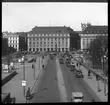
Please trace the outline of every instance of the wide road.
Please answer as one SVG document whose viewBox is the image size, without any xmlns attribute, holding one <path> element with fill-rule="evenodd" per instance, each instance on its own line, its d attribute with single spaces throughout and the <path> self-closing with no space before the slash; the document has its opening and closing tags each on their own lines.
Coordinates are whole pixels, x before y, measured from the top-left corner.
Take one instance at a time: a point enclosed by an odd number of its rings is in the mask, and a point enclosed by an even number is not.
<svg viewBox="0 0 110 105">
<path fill-rule="evenodd" d="M 71 71 L 69 67 L 65 67 L 67 66 L 64 64 L 59 65 L 61 66 L 62 71 L 65 83 L 65 85 L 67 92 L 69 103 L 71 100 L 72 92 L 82 92 L 84 96 L 84 101 L 87 102 L 93 99 L 94 99 L 98 102 L 101 102 L 100 98 L 97 97 L 99 96 L 96 96 L 95 92 L 92 90 L 84 80 L 80 78 L 76 78 L 75 73 L 75 71 Z"/>
<path fill-rule="evenodd" d="M 54 59 L 56 60 L 49 60 L 48 64 L 46 68 L 45 70 L 44 68 L 42 75 L 40 77 L 38 82 L 37 82 L 35 87 L 33 93 L 35 93 L 34 98 L 30 100 L 29 104 L 30 103 L 39 103 L 43 102 L 41 103 L 52 102 L 62 102 L 63 100 L 67 102 L 71 102 L 72 91 L 73 92 L 82 92 L 84 96 L 84 101 L 88 102 L 89 100 L 94 99 L 99 102 L 100 102 L 100 99 L 96 96 L 95 92 L 93 92 L 85 82 L 83 79 L 76 78 L 75 76 L 75 72 L 70 71 L 70 68 L 66 67 L 65 64 L 60 64 L 60 70 L 58 67 L 56 61 L 58 60 Z M 61 75 L 62 74 L 61 78 L 63 75 L 63 81 L 61 79 L 58 75 Z M 58 73 L 58 71 L 60 71 L 63 73 Z M 67 100 L 63 99 L 66 98 Z M 64 83 L 61 82 L 63 82 L 64 80 Z M 64 98 L 61 98 L 62 97 Z"/>
<path fill-rule="evenodd" d="M 60 98 L 59 91 L 57 83 L 56 74 L 57 76 L 56 71 L 56 69 L 55 60 L 51 60 L 49 59 L 47 66 L 43 71 L 40 76 L 39 81 L 37 82 L 35 87 L 33 93 L 35 93 L 34 98 L 28 103 L 39 103 L 44 102 L 42 103 L 51 102 L 60 102 Z"/>
</svg>

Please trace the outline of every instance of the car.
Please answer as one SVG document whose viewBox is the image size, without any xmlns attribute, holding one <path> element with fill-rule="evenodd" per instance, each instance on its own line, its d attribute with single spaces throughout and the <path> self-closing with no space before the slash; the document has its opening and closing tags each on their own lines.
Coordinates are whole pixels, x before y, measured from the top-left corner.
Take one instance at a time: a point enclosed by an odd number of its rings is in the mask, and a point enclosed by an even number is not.
<svg viewBox="0 0 110 105">
<path fill-rule="evenodd" d="M 76 70 L 76 78 L 83 78 L 84 76 L 81 70 Z"/>
<path fill-rule="evenodd" d="M 34 57 L 33 59 L 29 60 L 28 63 L 31 63 L 35 61 Z"/>
<path fill-rule="evenodd" d="M 73 61 L 71 61 L 71 66 L 75 67 L 75 62 Z"/>
<path fill-rule="evenodd" d="M 59 60 L 60 64 L 64 64 L 64 63 L 63 59 L 61 59 Z"/>
<path fill-rule="evenodd" d="M 72 97 L 71 101 L 74 102 L 84 102 L 83 99 L 84 101 L 84 97 L 82 92 L 72 92 Z"/>
<path fill-rule="evenodd" d="M 70 66 L 71 71 L 75 71 L 75 66 L 73 65 Z"/>
<path fill-rule="evenodd" d="M 70 62 L 66 62 L 66 66 L 69 67 L 70 67 Z"/>
</svg>

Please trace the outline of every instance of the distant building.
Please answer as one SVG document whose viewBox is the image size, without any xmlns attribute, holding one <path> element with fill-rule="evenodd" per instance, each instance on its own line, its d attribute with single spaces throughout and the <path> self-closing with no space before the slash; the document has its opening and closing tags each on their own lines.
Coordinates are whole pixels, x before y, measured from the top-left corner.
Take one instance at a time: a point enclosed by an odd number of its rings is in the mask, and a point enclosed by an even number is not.
<svg viewBox="0 0 110 105">
<path fill-rule="evenodd" d="M 18 51 L 20 50 L 21 51 L 27 50 L 27 32 L 19 32 L 13 33 L 9 32 L 11 33 L 7 32 L 3 32 L 3 38 L 7 38 L 8 40 L 8 45 L 9 47 L 13 47 L 14 48 Z"/>
<path fill-rule="evenodd" d="M 28 41 L 27 44 L 28 42 L 28 51 L 34 51 L 32 52 L 37 51 L 56 51 L 54 50 L 61 51 L 69 51 L 70 45 L 70 35 L 68 29 L 70 29 L 70 27 L 64 27 L 66 26 L 62 27 L 36 27 L 38 26 L 35 27 L 29 32 L 27 37 Z"/>
<path fill-rule="evenodd" d="M 98 36 L 108 36 L 108 26 L 94 26 L 90 24 L 88 25 L 81 25 L 85 27 L 82 27 L 82 32 L 79 33 L 79 34 L 81 38 L 81 43 L 80 41 L 81 45 L 81 50 L 85 50 L 89 48 L 90 42 L 96 38 Z"/>
<path fill-rule="evenodd" d="M 17 33 L 13 33 L 9 32 L 11 33 L 4 33 L 3 37 L 6 38 L 8 38 L 8 46 L 11 47 L 15 48 L 18 52 L 19 50 L 19 35 L 15 34 Z"/>
</svg>

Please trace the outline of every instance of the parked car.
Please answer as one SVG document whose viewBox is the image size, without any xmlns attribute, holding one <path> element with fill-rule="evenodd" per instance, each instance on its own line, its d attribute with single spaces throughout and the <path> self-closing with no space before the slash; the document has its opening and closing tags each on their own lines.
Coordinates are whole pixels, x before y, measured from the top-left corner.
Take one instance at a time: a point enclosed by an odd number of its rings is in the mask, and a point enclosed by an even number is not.
<svg viewBox="0 0 110 105">
<path fill-rule="evenodd" d="M 59 60 L 60 64 L 64 64 L 64 63 L 63 59 L 61 59 Z"/>
<path fill-rule="evenodd" d="M 75 71 L 75 66 L 71 65 L 70 67 L 71 71 Z"/>
<path fill-rule="evenodd" d="M 76 78 L 83 78 L 84 76 L 81 70 L 76 70 Z"/>
<path fill-rule="evenodd" d="M 29 59 L 28 63 L 31 63 L 36 60 L 34 58 L 30 60 Z"/>
<path fill-rule="evenodd" d="M 69 67 L 71 66 L 69 60 L 67 63 L 66 61 L 66 66 Z"/>
</svg>

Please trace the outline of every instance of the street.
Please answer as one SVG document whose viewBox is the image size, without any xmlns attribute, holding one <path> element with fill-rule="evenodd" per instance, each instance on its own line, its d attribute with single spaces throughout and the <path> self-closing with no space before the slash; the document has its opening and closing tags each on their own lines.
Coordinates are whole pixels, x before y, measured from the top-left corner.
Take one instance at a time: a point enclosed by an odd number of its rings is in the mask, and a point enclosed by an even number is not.
<svg viewBox="0 0 110 105">
<path fill-rule="evenodd" d="M 90 89 L 88 85 L 87 85 L 83 79 L 77 78 L 75 77 L 75 73 L 70 71 L 70 68 L 68 68 L 64 65 L 66 64 L 61 64 L 60 66 L 64 81 L 64 84 L 60 79 L 57 72 L 59 72 L 56 70 L 61 70 L 57 68 L 57 62 L 56 62 L 58 58 L 57 58 L 53 60 L 50 60 L 50 58 L 47 66 L 45 70 L 44 68 L 42 75 L 40 77 L 38 82 L 37 82 L 32 94 L 34 94 L 35 92 L 34 98 L 28 103 L 38 103 L 55 102 L 63 102 L 62 99 L 63 101 L 62 97 L 64 97 L 64 102 L 71 102 L 72 92 L 82 92 L 84 96 L 84 101 L 87 102 L 93 99 L 97 100 L 96 101 L 96 102 L 100 102 L 100 99 L 96 96 L 95 92 Z M 64 93 L 60 92 L 63 91 Z M 62 88 L 65 87 L 65 89 Z M 60 85 L 62 86 L 59 86 Z M 65 97 L 64 96 L 65 94 Z"/>
</svg>

